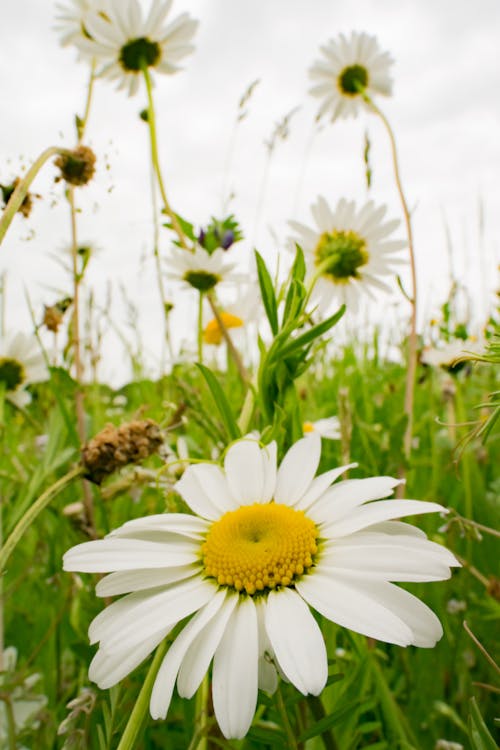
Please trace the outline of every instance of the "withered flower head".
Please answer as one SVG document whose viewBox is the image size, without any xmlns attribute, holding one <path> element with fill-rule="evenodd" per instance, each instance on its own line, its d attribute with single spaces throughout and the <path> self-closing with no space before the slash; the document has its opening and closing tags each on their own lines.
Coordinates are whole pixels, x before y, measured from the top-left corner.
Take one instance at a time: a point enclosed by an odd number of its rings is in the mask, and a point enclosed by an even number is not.
<svg viewBox="0 0 500 750">
<path fill-rule="evenodd" d="M 41 197 L 37 194 L 33 194 L 28 192 L 22 202 L 17 211 L 22 214 L 25 218 L 28 218 L 31 212 L 33 205 L 33 197 Z M 0 185 L 0 190 L 2 194 L 3 201 L 6 206 L 10 198 L 20 181 L 20 177 L 16 177 L 10 185 Z"/>
<path fill-rule="evenodd" d="M 117 427 L 108 423 L 97 435 L 86 443 L 82 450 L 82 461 L 86 471 L 86 478 L 99 485 L 105 478 L 126 465 L 139 462 L 158 451 L 163 442 L 163 440 L 159 426 L 152 420 L 135 420 Z"/>
<path fill-rule="evenodd" d="M 44 306 L 44 315 L 42 323 L 49 331 L 57 333 L 63 319 L 64 314 L 72 302 L 72 298 L 67 297 L 50 306 Z"/>
<path fill-rule="evenodd" d="M 95 172 L 95 167 L 96 157 L 93 151 L 87 146 L 80 145 L 72 151 L 60 155 L 55 159 L 54 163 L 61 171 L 61 175 L 56 180 L 64 179 L 67 182 L 75 186 L 82 186 L 87 184 L 92 178 Z"/>
</svg>

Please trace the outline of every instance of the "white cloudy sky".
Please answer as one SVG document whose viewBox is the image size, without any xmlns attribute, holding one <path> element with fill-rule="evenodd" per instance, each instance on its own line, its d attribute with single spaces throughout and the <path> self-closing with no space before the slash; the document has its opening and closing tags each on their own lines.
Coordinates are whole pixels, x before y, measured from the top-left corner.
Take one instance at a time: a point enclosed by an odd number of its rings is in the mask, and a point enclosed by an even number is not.
<svg viewBox="0 0 500 750">
<path fill-rule="evenodd" d="M 500 67 L 499 63 L 500 3 L 496 0 L 377 0 L 174 0 L 174 15 L 186 9 L 200 20 L 195 54 L 187 60 L 184 73 L 159 79 L 155 90 L 161 158 L 173 208 L 198 225 L 221 212 L 229 188 L 235 193 L 229 209 L 240 219 L 247 239 L 238 252 L 246 258 L 255 244 L 272 261 L 285 242 L 288 218 L 309 221 L 309 205 L 321 193 L 333 204 L 342 196 L 366 200 L 362 154 L 365 129 L 371 137 L 374 177 L 371 198 L 389 204 L 391 216 L 401 215 L 391 176 L 387 138 L 373 115 L 327 126 L 313 136 L 317 102 L 307 96 L 307 69 L 317 56 L 318 46 L 341 31 L 362 30 L 377 35 L 380 44 L 394 56 L 394 97 L 381 102 L 397 133 L 405 187 L 413 210 L 422 314 L 429 315 L 447 294 L 451 246 L 453 273 L 468 285 L 478 320 L 487 312 L 498 278 L 500 211 Z M 153 266 L 147 129 L 136 114 L 146 105 L 143 92 L 131 100 L 103 80 L 97 83 L 87 140 L 99 157 L 98 179 L 80 191 L 79 235 L 82 241 L 93 241 L 102 249 L 90 268 L 89 282 L 102 304 L 107 282 L 114 286 L 112 314 L 118 325 L 124 325 L 124 312 L 117 289 L 121 283 L 139 307 L 141 334 L 150 364 L 159 363 L 160 311 Z M 60 47 L 53 26 L 55 3 L 51 0 L 0 0 L 0 182 L 6 183 L 49 144 L 73 145 L 73 117 L 83 109 L 87 71 L 72 49 Z M 67 279 L 50 256 L 61 252 L 69 238 L 69 214 L 52 166 L 47 166 L 32 188 L 41 195 L 29 220 L 17 217 L 0 251 L 0 271 L 6 270 L 5 328 L 30 328 L 25 289 L 38 315 L 46 304 L 71 291 Z M 266 150 L 264 145 L 277 121 L 297 106 L 288 140 L 277 145 L 265 184 Z M 249 113 L 237 131 L 229 172 L 227 166 L 238 101 L 250 81 L 261 79 L 249 106 Z M 169 286 L 180 311 L 174 320 L 177 336 L 188 335 L 193 298 Z M 105 374 L 117 381 L 127 376 L 117 361 L 118 344 L 110 333 Z M 168 250 L 168 236 L 162 237 L 162 251 Z"/>
</svg>

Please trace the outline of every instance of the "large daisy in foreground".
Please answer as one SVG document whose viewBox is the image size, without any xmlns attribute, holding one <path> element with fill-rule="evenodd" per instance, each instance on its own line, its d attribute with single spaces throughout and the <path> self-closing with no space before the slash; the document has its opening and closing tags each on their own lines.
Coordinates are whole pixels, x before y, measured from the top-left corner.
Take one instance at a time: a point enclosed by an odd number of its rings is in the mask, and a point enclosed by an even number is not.
<svg viewBox="0 0 500 750">
<path fill-rule="evenodd" d="M 0 385 L 4 390 L 6 399 L 20 408 L 30 403 L 31 395 L 25 388 L 30 384 L 48 380 L 49 374 L 45 360 L 36 340 L 33 336 L 18 332 L 17 334 L 0 342 Z"/>
<path fill-rule="evenodd" d="M 343 33 L 320 48 L 323 58 L 313 64 L 309 71 L 309 76 L 316 84 L 309 90 L 312 95 L 324 100 L 317 115 L 320 117 L 326 113 L 331 113 L 331 119 L 346 118 L 357 115 L 360 108 L 365 106 L 363 93 L 371 97 L 375 94 L 391 95 L 392 85 L 389 70 L 393 61 L 389 53 L 381 51 L 376 38 L 365 33 L 352 32 L 348 38 Z"/>
<path fill-rule="evenodd" d="M 178 63 L 195 49 L 191 43 L 198 24 L 186 12 L 180 15 L 168 25 L 164 23 L 172 5 L 172 0 L 152 0 L 149 12 L 144 19 L 138 0 L 100 0 L 99 7 L 85 14 L 83 33 L 77 38 L 72 38 L 80 50 L 99 63 L 98 75 L 117 81 L 119 89 L 128 89 L 129 95 L 136 94 L 144 66 L 164 74 L 173 74 L 180 70 Z"/>
<path fill-rule="evenodd" d="M 310 608 L 338 624 L 370 637 L 403 646 L 433 647 L 443 632 L 437 616 L 417 598 L 391 582 L 395 581 L 434 581 L 448 578 L 457 561 L 445 548 L 428 540 L 423 532 L 394 518 L 444 510 L 439 504 L 409 500 L 379 500 L 391 494 L 398 481 L 389 477 L 349 480 L 330 486 L 347 467 L 331 470 L 315 478 L 320 458 L 321 438 L 314 434 L 294 444 L 277 469 L 275 443 L 263 448 L 252 438 L 235 441 L 226 453 L 223 468 L 210 462 L 189 467 L 175 487 L 194 514 L 161 514 L 129 521 L 102 540 L 83 543 L 69 550 L 64 557 L 64 570 L 111 573 L 96 584 L 98 596 L 128 594 L 102 611 L 90 625 L 90 640 L 101 643 L 88 674 L 101 688 L 111 687 L 142 662 L 181 620 L 193 615 L 171 645 L 159 669 L 151 696 L 150 709 L 153 719 L 166 717 L 175 684 L 181 697 L 192 697 L 212 663 L 212 696 L 216 718 L 226 738 L 243 738 L 251 725 L 260 689 L 273 693 L 280 671 L 301 693 L 319 695 L 327 681 L 327 654 L 321 630 Z"/>
<path fill-rule="evenodd" d="M 309 274 L 317 277 L 315 285 L 315 299 L 322 313 L 333 304 L 345 303 L 351 312 L 357 309 L 359 296 L 365 292 L 372 295 L 373 290 L 391 291 L 391 287 L 382 279 L 394 274 L 398 266 L 405 262 L 398 254 L 406 245 L 404 241 L 389 239 L 389 235 L 399 226 L 399 220 L 383 221 L 387 210 L 385 206 L 376 207 L 372 201 L 358 209 L 354 201 L 340 200 L 333 212 L 324 197 L 318 197 L 317 202 L 310 208 L 317 227 L 312 228 L 295 221 L 288 222 L 299 236 L 293 238 L 303 249 Z"/>
</svg>

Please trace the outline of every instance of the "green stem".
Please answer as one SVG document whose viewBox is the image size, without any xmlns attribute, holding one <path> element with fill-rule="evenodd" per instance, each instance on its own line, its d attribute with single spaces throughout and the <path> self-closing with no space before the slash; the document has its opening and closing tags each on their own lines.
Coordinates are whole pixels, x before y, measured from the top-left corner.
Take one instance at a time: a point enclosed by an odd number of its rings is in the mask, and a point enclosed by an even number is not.
<svg viewBox="0 0 500 750">
<path fill-rule="evenodd" d="M 157 178 L 161 196 L 164 206 L 164 211 L 169 217 L 172 223 L 172 227 L 178 236 L 180 245 L 185 249 L 189 249 L 187 244 L 185 235 L 175 214 L 172 209 L 168 200 L 159 162 L 156 128 L 156 123 L 152 91 L 152 84 L 151 79 L 147 65 L 143 62 L 142 66 L 146 87 L 148 103 L 148 122 L 150 134 L 151 150 L 151 156 L 153 165 Z"/>
<path fill-rule="evenodd" d="M 391 126 L 387 118 L 366 93 L 362 96 L 373 111 L 381 120 L 387 132 L 390 143 L 395 181 L 403 212 L 408 242 L 412 291 L 409 301 L 411 306 L 410 331 L 408 342 L 408 365 L 405 389 L 404 410 L 408 420 L 403 440 L 404 453 L 407 459 L 410 457 L 414 416 L 414 397 L 417 362 L 417 281 L 415 255 L 410 212 L 403 188 L 400 174 L 399 161 L 395 136 Z M 401 474 L 404 478 L 404 469 Z"/>
<path fill-rule="evenodd" d="M 198 362 L 203 364 L 203 296 L 204 296 L 202 292 L 199 292 L 198 316 L 197 327 L 197 340 Z"/>
<path fill-rule="evenodd" d="M 77 126 L 78 146 L 83 140 L 89 116 L 92 99 L 93 89 L 95 78 L 95 60 L 92 59 L 90 76 L 87 91 L 87 95 L 83 117 L 77 120 Z"/>
<path fill-rule="evenodd" d="M 246 394 L 242 409 L 240 416 L 238 420 L 238 425 L 243 435 L 247 433 L 252 415 L 254 407 L 255 399 L 255 394 L 254 387 L 250 386 Z"/>
<path fill-rule="evenodd" d="M 0 699 L 4 704 L 7 723 L 8 750 L 16 750 L 17 746 L 16 739 L 16 730 L 14 714 L 13 710 L 10 696 L 6 695 L 0 694 Z"/>
<path fill-rule="evenodd" d="M 245 367 L 238 351 L 235 347 L 233 342 L 225 325 L 219 310 L 212 290 L 207 293 L 207 298 L 222 335 L 227 345 L 229 352 L 235 363 L 242 382 L 248 384 L 250 381 L 250 377 Z"/>
<path fill-rule="evenodd" d="M 326 713 L 321 699 L 317 696 L 310 695 L 306 700 L 315 720 L 318 722 L 326 717 Z M 325 750 L 340 750 L 331 729 L 327 729 L 321 733 L 321 736 Z"/>
<path fill-rule="evenodd" d="M 74 480 L 82 476 L 84 472 L 83 466 L 78 465 L 72 469 L 65 475 L 48 488 L 30 507 L 19 521 L 9 536 L 0 552 L 0 573 L 4 570 L 5 565 L 11 554 L 26 531 L 31 525 L 37 517 L 48 505 L 52 499 Z"/>
<path fill-rule="evenodd" d="M 279 685 L 276 691 L 276 704 L 282 720 L 283 726 L 288 742 L 288 750 L 297 750 L 297 744 L 295 735 L 289 721 L 287 712 Z"/>
<path fill-rule="evenodd" d="M 168 641 L 166 638 L 158 647 L 150 666 L 148 673 L 141 689 L 118 746 L 116 750 L 134 750 L 137 746 L 136 742 L 141 733 L 149 702 L 152 689 L 157 674 L 168 646 Z"/>
<path fill-rule="evenodd" d="M 209 697 L 209 679 L 207 674 L 203 679 L 196 696 L 196 728 L 195 735 L 199 738 L 194 746 L 195 750 L 207 750 L 208 744 L 207 736 L 208 722 L 208 716 L 207 709 Z"/>
<path fill-rule="evenodd" d="M 72 153 L 66 149 L 58 147 L 50 147 L 43 151 L 30 168 L 22 180 L 18 183 L 9 200 L 0 221 L 0 245 L 16 213 L 25 199 L 31 184 L 45 162 L 53 156 L 58 155 L 67 155 Z"/>
</svg>

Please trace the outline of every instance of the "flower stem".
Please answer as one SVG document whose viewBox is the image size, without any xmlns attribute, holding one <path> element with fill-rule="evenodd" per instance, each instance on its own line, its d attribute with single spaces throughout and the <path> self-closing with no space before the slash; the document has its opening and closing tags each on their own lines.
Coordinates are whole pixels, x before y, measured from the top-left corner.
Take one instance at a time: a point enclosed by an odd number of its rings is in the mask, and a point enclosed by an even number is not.
<svg viewBox="0 0 500 750">
<path fill-rule="evenodd" d="M 208 292 L 207 296 L 210 306 L 226 344 L 227 344 L 228 350 L 235 363 L 242 381 L 248 385 L 250 382 L 250 376 L 244 365 L 239 353 L 235 347 L 233 342 L 225 325 L 212 292 Z"/>
<path fill-rule="evenodd" d="M 11 554 L 26 531 L 31 525 L 42 511 L 47 507 L 51 500 L 76 479 L 83 475 L 84 471 L 82 466 L 78 465 L 71 470 L 47 489 L 40 496 L 29 508 L 19 521 L 7 539 L 0 552 L 0 573 L 4 570 L 5 565 Z"/>
<path fill-rule="evenodd" d="M 319 696 L 310 695 L 307 699 L 308 705 L 314 718 L 317 722 L 325 718 L 326 714 L 323 704 Z M 325 750 L 340 750 L 334 736 L 331 728 L 324 730 L 321 734 L 321 736 Z"/>
<path fill-rule="evenodd" d="M 66 149 L 58 147 L 50 147 L 43 151 L 30 168 L 24 177 L 19 182 L 11 195 L 0 220 L 0 245 L 16 213 L 23 202 L 27 194 L 31 184 L 40 170 L 47 160 L 56 155 L 67 155 L 72 153 Z"/>
<path fill-rule="evenodd" d="M 203 364 L 203 295 L 200 291 L 199 296 L 198 312 L 197 331 L 197 344 L 198 362 Z"/>
<path fill-rule="evenodd" d="M 154 682 L 167 648 L 168 640 L 164 639 L 157 649 L 144 682 L 117 748 L 117 750 L 134 750 L 137 746 L 137 740 L 141 732 L 149 701 Z"/>
<path fill-rule="evenodd" d="M 92 59 L 90 76 L 87 91 L 84 113 L 82 118 L 77 118 L 77 134 L 78 138 L 77 145 L 81 144 L 83 140 L 89 116 L 92 99 L 93 89 L 95 78 L 95 61 Z"/>
<path fill-rule="evenodd" d="M 171 220 L 172 226 L 178 237 L 180 245 L 185 249 L 189 249 L 187 244 L 185 235 L 175 213 L 173 211 L 168 200 L 159 162 L 156 128 L 156 123 L 152 91 L 152 83 L 148 68 L 144 61 L 142 67 L 145 82 L 148 101 L 148 122 L 150 134 L 151 150 L 151 156 L 153 165 L 156 175 L 165 212 Z"/>
<path fill-rule="evenodd" d="M 255 402 L 255 393 L 254 386 L 252 385 L 248 388 L 239 419 L 238 420 L 238 426 L 242 434 L 245 435 L 248 431 L 249 426 L 253 411 Z"/>
<path fill-rule="evenodd" d="M 295 736 L 289 720 L 285 704 L 282 695 L 279 685 L 276 691 L 276 704 L 283 723 L 283 728 L 287 737 L 288 745 L 287 743 L 288 750 L 297 750 L 297 744 Z"/>
<path fill-rule="evenodd" d="M 395 181 L 403 212 L 408 243 L 412 292 L 409 300 L 411 307 L 410 330 L 408 342 L 408 352 L 407 373 L 405 389 L 404 410 L 408 420 L 403 440 L 404 455 L 408 459 L 411 452 L 411 447 L 413 427 L 414 396 L 417 361 L 417 284 L 416 267 L 411 217 L 401 180 L 397 147 L 394 133 L 388 119 L 365 92 L 364 99 L 382 122 L 387 132 L 390 143 Z M 402 469 L 399 476 L 403 479 L 406 472 Z"/>
<path fill-rule="evenodd" d="M 80 308 L 79 301 L 79 292 L 83 274 L 78 271 L 78 249 L 76 219 L 76 211 L 74 199 L 74 187 L 68 184 L 67 193 L 70 207 L 71 229 L 71 244 L 73 287 L 73 316 L 71 329 L 73 354 L 75 365 L 75 377 L 77 386 L 75 392 L 75 402 L 78 436 L 82 446 L 86 441 L 84 402 L 84 394 L 82 389 L 83 367 L 81 358 L 80 323 L 79 312 Z M 96 539 L 93 498 L 88 481 L 82 479 L 83 499 L 86 525 L 92 536 Z"/>
</svg>

